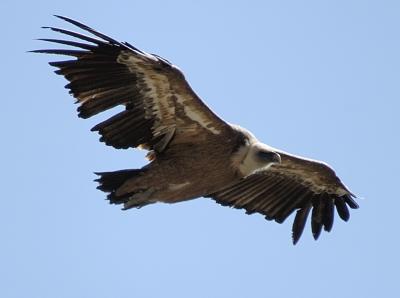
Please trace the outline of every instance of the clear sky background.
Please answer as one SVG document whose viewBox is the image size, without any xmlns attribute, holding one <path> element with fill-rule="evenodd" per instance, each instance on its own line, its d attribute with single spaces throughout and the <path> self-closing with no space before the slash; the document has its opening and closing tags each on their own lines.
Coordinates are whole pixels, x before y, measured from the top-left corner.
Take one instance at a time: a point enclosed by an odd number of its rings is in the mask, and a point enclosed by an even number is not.
<svg viewBox="0 0 400 298">
<path fill-rule="evenodd" d="M 6 1 L 0 2 L 1 60 L 1 126 L 0 297 L 60 298 L 167 297 L 399 297 L 399 246 L 400 120 L 400 1 L 392 1 L 57 1 Z M 98 142 L 98 136 L 88 130 L 100 119 L 81 120 L 77 118 L 72 98 L 63 87 L 67 81 L 53 73 L 47 62 L 58 59 L 50 56 L 30 54 L 25 51 L 49 47 L 35 38 L 58 37 L 54 33 L 44 30 L 40 26 L 72 27 L 50 15 L 59 14 L 74 18 L 118 39 L 128 41 L 140 48 L 161 55 L 180 67 L 195 90 L 218 114 L 228 121 L 246 127 L 266 143 L 293 153 L 326 161 L 333 166 L 344 182 L 360 197 L 360 209 L 353 210 L 348 224 L 336 219 L 332 233 L 323 233 L 317 243 L 312 239 L 309 223 L 297 247 L 291 244 L 292 216 L 282 225 L 267 221 L 260 215 L 246 216 L 243 211 L 222 207 L 207 198 L 174 205 L 155 204 L 139 210 L 124 211 L 105 202 L 105 194 L 95 189 L 93 172 L 140 167 L 145 164 L 144 153 L 136 150 L 118 151 Z"/>
</svg>

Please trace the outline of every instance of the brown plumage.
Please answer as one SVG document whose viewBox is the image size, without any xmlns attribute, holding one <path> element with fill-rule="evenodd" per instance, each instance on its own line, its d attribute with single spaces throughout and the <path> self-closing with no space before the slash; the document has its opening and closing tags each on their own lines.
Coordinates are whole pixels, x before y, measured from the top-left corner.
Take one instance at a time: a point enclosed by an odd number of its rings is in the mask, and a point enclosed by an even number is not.
<svg viewBox="0 0 400 298">
<path fill-rule="evenodd" d="M 281 223 L 296 210 L 293 226 L 293 243 L 297 242 L 302 233 L 308 216 L 311 210 L 311 226 L 314 239 L 318 238 L 322 229 L 329 232 L 332 228 L 335 208 L 342 220 L 349 220 L 348 206 L 353 209 L 358 208 L 353 195 L 340 180 L 329 166 L 320 162 L 291 155 L 259 142 L 251 133 L 240 127 L 226 123 L 207 107 L 193 91 L 178 68 L 159 56 L 146 53 L 125 42 L 119 42 L 80 23 L 65 17 L 58 17 L 96 36 L 92 37 L 79 33 L 52 27 L 46 27 L 56 32 L 77 38 L 80 42 L 47 38 L 42 40 L 74 47 L 76 49 L 59 49 L 37 50 L 33 52 L 73 56 L 72 60 L 53 62 L 49 64 L 59 69 L 55 72 L 63 76 L 70 82 L 66 87 L 77 100 L 79 117 L 87 118 L 117 106 L 124 106 L 125 110 L 98 124 L 91 129 L 101 135 L 101 141 L 118 149 L 141 148 L 148 150 L 150 163 L 141 169 L 131 169 L 112 172 L 98 173 L 99 189 L 106 192 L 111 203 L 124 205 L 124 210 L 157 202 L 173 203 L 200 197 L 210 197 L 223 205 L 245 209 L 247 213 L 260 213 L 268 219 Z"/>
</svg>

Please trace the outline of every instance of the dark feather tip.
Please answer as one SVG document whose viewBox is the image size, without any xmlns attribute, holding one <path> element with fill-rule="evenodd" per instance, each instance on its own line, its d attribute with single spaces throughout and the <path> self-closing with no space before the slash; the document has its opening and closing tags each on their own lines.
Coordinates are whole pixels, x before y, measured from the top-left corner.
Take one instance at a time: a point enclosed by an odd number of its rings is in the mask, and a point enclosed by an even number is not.
<svg viewBox="0 0 400 298">
<path fill-rule="evenodd" d="M 326 197 L 325 196 L 326 202 L 326 204 L 324 208 L 323 219 L 324 230 L 328 232 L 329 232 L 332 230 L 334 218 L 334 203 L 332 198 Z"/>
<path fill-rule="evenodd" d="M 308 206 L 298 210 L 295 217 L 292 228 L 292 236 L 293 244 L 296 245 L 296 244 L 299 240 L 303 232 L 311 207 L 312 206 Z"/>
<path fill-rule="evenodd" d="M 318 239 L 321 233 L 322 229 L 322 223 L 319 223 L 313 220 L 312 221 L 311 226 L 312 224 L 312 231 L 313 237 L 316 241 Z"/>
<path fill-rule="evenodd" d="M 346 204 L 343 200 L 342 198 L 336 198 L 334 201 L 336 208 L 338 214 L 341 219 L 345 221 L 348 221 L 350 217 L 350 214 Z"/>
<path fill-rule="evenodd" d="M 355 202 L 351 196 L 352 195 L 347 195 L 343 196 L 343 197 L 345 201 L 350 207 L 350 208 L 354 209 L 358 209 L 359 207 L 359 205 Z"/>
</svg>

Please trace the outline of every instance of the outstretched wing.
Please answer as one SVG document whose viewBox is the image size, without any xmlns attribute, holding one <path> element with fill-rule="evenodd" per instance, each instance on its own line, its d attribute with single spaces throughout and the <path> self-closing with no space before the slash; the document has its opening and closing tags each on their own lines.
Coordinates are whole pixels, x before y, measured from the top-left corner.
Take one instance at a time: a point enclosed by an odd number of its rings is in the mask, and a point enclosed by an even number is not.
<svg viewBox="0 0 400 298">
<path fill-rule="evenodd" d="M 308 216 L 311 210 L 311 227 L 314 238 L 318 239 L 322 229 L 329 232 L 332 228 L 335 208 L 339 216 L 346 222 L 349 218 L 348 206 L 353 209 L 359 208 L 357 204 L 353 199 L 353 195 L 340 180 L 329 166 L 320 162 L 291 155 L 284 152 L 277 151 L 281 156 L 281 164 L 275 164 L 265 171 L 255 173 L 243 179 L 238 183 L 208 196 L 212 198 L 222 205 L 245 209 L 247 214 L 258 213 L 263 214 L 267 220 L 274 220 L 279 223 L 283 223 L 293 211 L 297 210 L 292 229 L 293 244 L 296 244 L 302 234 Z"/>
<path fill-rule="evenodd" d="M 181 72 L 172 64 L 159 56 L 146 53 L 125 42 L 119 42 L 80 23 L 65 17 L 56 16 L 92 34 L 95 38 L 67 30 L 51 27 L 43 27 L 81 40 L 76 41 L 53 39 L 40 39 L 46 41 L 71 46 L 78 49 L 57 49 L 37 50 L 32 52 L 65 55 L 75 57 L 76 59 L 64 61 L 53 62 L 49 64 L 58 68 L 56 73 L 62 75 L 70 82 L 66 87 L 77 100 L 79 117 L 86 118 L 120 105 L 124 106 L 125 110 L 92 128 L 93 131 L 98 131 L 101 136 L 101 141 L 116 148 L 141 147 L 161 153 L 172 139 L 178 142 L 199 142 L 206 134 L 217 134 L 230 127 L 211 111 L 192 90 Z"/>
</svg>

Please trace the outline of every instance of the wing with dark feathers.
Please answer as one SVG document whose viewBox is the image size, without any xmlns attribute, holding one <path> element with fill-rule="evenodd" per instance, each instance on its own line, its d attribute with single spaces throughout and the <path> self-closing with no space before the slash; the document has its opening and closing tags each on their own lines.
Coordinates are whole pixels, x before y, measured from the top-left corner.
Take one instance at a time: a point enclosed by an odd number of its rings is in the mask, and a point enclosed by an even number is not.
<svg viewBox="0 0 400 298">
<path fill-rule="evenodd" d="M 79 40 L 75 41 L 56 39 L 40 39 L 44 41 L 70 46 L 76 49 L 56 49 L 36 50 L 31 52 L 71 56 L 76 59 L 64 61 L 51 62 L 50 65 L 58 68 L 56 73 L 64 76 L 69 82 L 66 86 L 71 94 L 77 99 L 79 117 L 88 118 L 99 113 L 120 105 L 124 106 L 125 110 L 92 128 L 93 131 L 98 131 L 101 136 L 101 141 L 116 148 L 141 147 L 160 153 L 174 137 L 181 142 L 198 142 L 203 134 L 217 134 L 229 127 L 204 104 L 192 90 L 181 72 L 167 60 L 155 55 L 148 54 L 125 42 L 119 42 L 81 23 L 65 17 L 57 16 L 59 18 L 78 27 L 94 36 L 92 37 L 71 31 L 53 27 L 43 27 Z"/>
<path fill-rule="evenodd" d="M 332 230 L 335 208 L 340 218 L 347 222 L 350 216 L 348 206 L 353 209 L 359 208 L 357 203 L 353 200 L 354 196 L 340 180 L 329 166 L 323 163 L 302 158 L 277 151 L 281 156 L 281 163 L 273 165 L 269 169 L 255 173 L 243 179 L 238 183 L 208 196 L 212 198 L 222 205 L 246 210 L 247 214 L 258 213 L 264 215 L 267 220 L 274 220 L 279 223 L 284 222 L 290 214 L 296 211 L 296 215 L 293 223 L 292 232 L 293 242 L 295 245 L 301 236 L 308 217 L 311 210 L 311 226 L 313 237 L 317 240 L 323 228 L 327 232 Z"/>
</svg>

